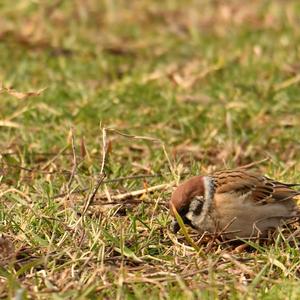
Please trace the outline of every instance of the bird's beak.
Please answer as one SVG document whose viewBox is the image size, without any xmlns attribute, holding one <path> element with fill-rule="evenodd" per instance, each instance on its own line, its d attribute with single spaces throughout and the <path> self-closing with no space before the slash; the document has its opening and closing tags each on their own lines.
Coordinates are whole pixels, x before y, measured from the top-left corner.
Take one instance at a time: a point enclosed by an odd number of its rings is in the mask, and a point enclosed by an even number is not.
<svg viewBox="0 0 300 300">
<path fill-rule="evenodd" d="M 175 218 L 174 218 L 171 223 L 171 231 L 175 234 L 180 230 L 180 226 Z"/>
</svg>

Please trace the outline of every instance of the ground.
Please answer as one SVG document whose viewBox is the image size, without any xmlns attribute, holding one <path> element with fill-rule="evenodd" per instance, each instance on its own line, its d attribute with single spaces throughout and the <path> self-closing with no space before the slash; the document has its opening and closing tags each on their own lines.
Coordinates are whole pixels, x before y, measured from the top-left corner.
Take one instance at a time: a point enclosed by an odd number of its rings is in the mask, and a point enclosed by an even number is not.
<svg viewBox="0 0 300 300">
<path fill-rule="evenodd" d="M 181 232 L 176 236 L 170 232 L 167 202 L 174 186 L 183 179 L 196 174 L 204 174 L 265 159 L 257 168 L 261 172 L 284 182 L 300 182 L 300 75 L 300 50 L 299 1 L 140 1 L 98 1 L 94 0 L 54 1 L 0 1 L 0 200 L 0 294 L 1 298 L 30 299 L 253 299 L 299 299 L 300 258 L 296 232 L 283 232 L 266 246 L 251 242 L 252 249 L 243 249 L 217 240 L 209 241 L 201 240 L 194 231 L 188 230 L 192 245 Z"/>
</svg>

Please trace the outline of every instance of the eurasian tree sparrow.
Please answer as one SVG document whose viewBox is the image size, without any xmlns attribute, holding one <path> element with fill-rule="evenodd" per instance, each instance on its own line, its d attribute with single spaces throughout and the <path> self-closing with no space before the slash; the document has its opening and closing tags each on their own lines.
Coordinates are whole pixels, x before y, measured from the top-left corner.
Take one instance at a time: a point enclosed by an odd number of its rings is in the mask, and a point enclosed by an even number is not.
<svg viewBox="0 0 300 300">
<path fill-rule="evenodd" d="M 178 212 L 184 223 L 192 227 L 202 233 L 206 232 L 214 234 L 219 234 L 225 239 L 240 238 L 263 237 L 267 235 L 268 231 L 275 229 L 289 219 L 298 215 L 298 207 L 294 198 L 300 194 L 300 192 L 291 188 L 300 185 L 300 184 L 288 184 L 279 182 L 240 167 L 239 169 L 223 171 L 207 176 L 196 176 L 191 178 L 177 187 L 173 193 L 169 203 L 170 213 L 174 216 L 174 209 Z M 174 217 L 172 225 L 173 232 L 175 233 L 181 228 Z"/>
</svg>

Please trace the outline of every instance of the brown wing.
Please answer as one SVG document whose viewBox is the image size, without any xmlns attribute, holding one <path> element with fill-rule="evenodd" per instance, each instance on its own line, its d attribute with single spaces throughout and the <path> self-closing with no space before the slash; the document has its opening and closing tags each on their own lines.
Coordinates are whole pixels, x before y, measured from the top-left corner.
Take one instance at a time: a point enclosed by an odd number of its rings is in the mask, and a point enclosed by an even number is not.
<svg viewBox="0 0 300 300">
<path fill-rule="evenodd" d="M 283 201 L 291 199 L 298 195 L 300 195 L 300 191 L 293 190 L 291 187 L 299 185 L 297 184 L 287 184 L 279 182 L 258 174 L 240 169 L 236 170 L 221 171 L 217 173 L 213 176 L 215 183 L 216 193 L 236 193 L 240 195 L 245 195 L 251 193 L 254 201 L 258 203 L 263 204 L 268 203 L 274 201 Z"/>
</svg>

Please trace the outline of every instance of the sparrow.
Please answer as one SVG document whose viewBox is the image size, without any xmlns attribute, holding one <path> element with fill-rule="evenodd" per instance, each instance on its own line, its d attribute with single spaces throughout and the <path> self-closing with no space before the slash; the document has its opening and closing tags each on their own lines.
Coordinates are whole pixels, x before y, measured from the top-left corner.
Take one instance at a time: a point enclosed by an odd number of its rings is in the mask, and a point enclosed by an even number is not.
<svg viewBox="0 0 300 300">
<path fill-rule="evenodd" d="M 289 184 L 280 182 L 246 169 L 238 168 L 239 169 L 220 171 L 212 175 L 204 176 L 196 176 L 191 178 L 179 185 L 173 193 L 169 202 L 170 213 L 174 218 L 172 222 L 172 230 L 175 234 L 180 228 L 175 216 L 175 210 L 180 215 L 184 223 L 195 229 L 201 233 L 205 232 L 220 235 L 223 239 L 250 238 L 259 238 L 266 237 L 269 231 L 274 230 L 291 218 L 296 217 L 299 212 L 295 197 L 300 196 L 300 190 L 294 190 L 293 187 L 300 186 L 300 184 Z"/>
</svg>

